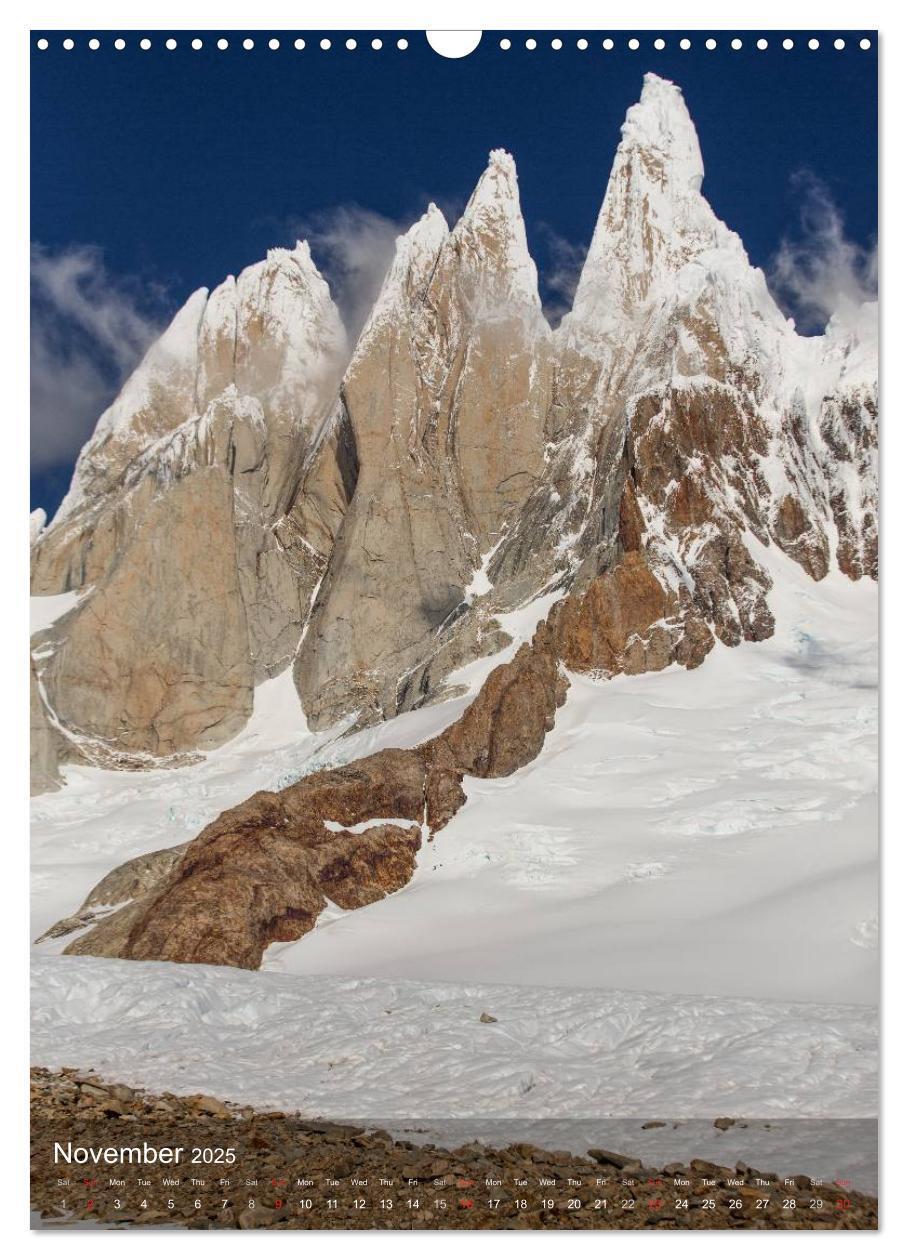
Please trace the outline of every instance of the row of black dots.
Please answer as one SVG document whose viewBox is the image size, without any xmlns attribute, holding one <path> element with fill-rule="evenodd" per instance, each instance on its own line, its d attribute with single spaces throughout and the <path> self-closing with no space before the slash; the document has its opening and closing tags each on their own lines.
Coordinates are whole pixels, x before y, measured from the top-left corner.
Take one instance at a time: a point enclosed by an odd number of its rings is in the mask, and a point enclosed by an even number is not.
<svg viewBox="0 0 908 1260">
<path fill-rule="evenodd" d="M 176 50 L 179 46 L 179 41 L 171 36 L 162 42 L 168 51 Z M 257 41 L 247 37 L 241 41 L 242 48 L 247 51 L 254 50 Z M 378 51 L 384 47 L 384 41 L 380 38 L 376 37 L 367 42 L 372 49 Z M 122 51 L 127 47 L 127 41 L 120 37 L 111 41 L 115 50 Z M 87 41 L 89 50 L 96 51 L 101 48 L 101 41 L 94 36 Z M 224 37 L 215 40 L 217 49 L 224 51 L 230 47 L 230 41 Z M 62 40 L 62 47 L 67 51 L 73 50 L 76 46 L 74 38 L 68 37 Z M 267 40 L 267 47 L 273 51 L 281 49 L 281 41 L 275 37 Z M 139 48 L 147 51 L 153 47 L 152 40 L 145 37 L 138 40 Z M 50 47 L 49 39 L 42 37 L 35 42 L 38 50 L 45 51 Z M 197 37 L 189 41 L 190 48 L 197 51 L 204 47 L 204 41 Z M 320 50 L 327 51 L 332 48 L 332 39 L 322 38 L 318 43 Z M 292 47 L 301 52 L 306 46 L 306 39 L 298 38 L 292 41 Z M 396 40 L 397 50 L 404 51 L 409 47 L 408 39 L 402 37 Z M 358 41 L 351 37 L 344 42 L 344 47 L 353 52 L 358 46 Z"/>
</svg>

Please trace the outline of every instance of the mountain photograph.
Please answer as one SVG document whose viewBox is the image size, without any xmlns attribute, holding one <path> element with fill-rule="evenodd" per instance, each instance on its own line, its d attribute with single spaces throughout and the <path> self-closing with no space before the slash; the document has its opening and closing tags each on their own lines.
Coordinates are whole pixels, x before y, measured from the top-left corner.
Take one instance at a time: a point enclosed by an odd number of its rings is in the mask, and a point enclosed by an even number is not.
<svg viewBox="0 0 908 1260">
<path fill-rule="evenodd" d="M 810 153 L 788 156 L 800 235 L 749 251 L 745 226 L 765 212 L 719 172 L 720 218 L 699 133 L 723 126 L 720 92 L 695 112 L 685 85 L 638 52 L 614 125 L 578 114 L 584 182 L 599 189 L 582 244 L 544 228 L 526 187 L 544 184 L 528 132 L 530 185 L 522 186 L 520 134 L 475 103 L 468 127 L 488 137 L 462 201 L 415 178 L 425 207 L 408 222 L 360 188 L 345 272 L 324 220 L 307 210 L 260 259 L 219 274 L 148 316 L 135 304 L 136 346 L 73 428 L 65 494 L 41 467 L 31 524 L 32 1082 L 39 1136 L 72 1122 L 80 1144 L 162 1132 L 229 1131 L 281 1170 L 295 1151 L 328 1176 L 327 1141 L 359 1154 L 340 1176 L 385 1169 L 426 1196 L 413 1228 L 458 1228 L 428 1189 L 444 1171 L 478 1185 L 501 1165 L 516 1177 L 578 1161 L 584 1176 L 675 1178 L 664 1197 L 686 1203 L 685 1179 L 717 1170 L 723 1226 L 744 1223 L 733 1180 L 766 1169 L 769 1213 L 785 1227 L 871 1227 L 876 1195 L 878 938 L 878 359 L 874 240 L 854 244 L 826 187 L 804 173 Z M 100 284 L 44 244 L 33 256 L 33 291 L 70 333 Z M 39 1156 L 40 1215 L 157 1224 L 156 1207 L 58 1206 Z M 768 203 L 782 199 L 784 179 L 769 117 L 743 135 Z M 213 1208 L 208 1224 L 302 1227 L 290 1192 L 276 1206 Z M 386 161 L 418 166 L 421 133 L 415 120 Z M 563 1216 L 530 1198 L 531 1226 L 565 1228 Z M 51 374 L 77 393 L 75 342 Z M 640 1193 L 622 1228 L 659 1225 Z M 217 225 L 233 183 L 204 191 Z M 614 1228 L 583 1190 L 584 1224 Z M 332 177 L 303 146 L 286 158 Z M 480 1229 L 501 1224 L 484 1189 Z M 192 249 L 220 229 L 194 219 Z M 357 146 L 337 158 L 355 185 Z M 426 50 L 431 73 L 462 72 Z M 551 203 L 577 199 L 561 175 Z"/>
</svg>

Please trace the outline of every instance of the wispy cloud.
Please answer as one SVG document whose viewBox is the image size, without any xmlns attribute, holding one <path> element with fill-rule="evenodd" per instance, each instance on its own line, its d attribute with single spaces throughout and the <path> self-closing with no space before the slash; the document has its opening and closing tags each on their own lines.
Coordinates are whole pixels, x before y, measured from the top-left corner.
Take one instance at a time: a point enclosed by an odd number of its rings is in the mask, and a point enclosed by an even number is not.
<svg viewBox="0 0 908 1260">
<path fill-rule="evenodd" d="M 162 327 L 165 296 L 160 286 L 140 285 L 136 278 L 112 276 L 105 264 L 102 252 L 96 246 L 80 245 L 52 252 L 39 244 L 32 247 L 31 398 L 32 469 L 51 468 L 74 458 L 92 431 L 96 420 Z"/>
<path fill-rule="evenodd" d="M 382 282 L 393 259 L 396 237 L 407 231 L 411 224 L 399 222 L 353 203 L 318 212 L 295 227 L 296 234 L 308 240 L 317 263 L 327 278 L 351 340 L 358 335 L 380 290 Z"/>
<path fill-rule="evenodd" d="M 798 237 L 784 239 L 772 260 L 766 276 L 778 301 L 806 332 L 820 331 L 834 313 L 850 319 L 862 303 L 877 298 L 878 260 L 876 244 L 865 247 L 847 238 L 843 216 L 825 185 L 809 172 L 800 172 L 795 178 L 796 186 L 803 196 Z"/>
<path fill-rule="evenodd" d="M 588 245 L 576 244 L 561 236 L 545 224 L 539 224 L 539 231 L 544 249 L 544 260 L 540 268 L 540 282 L 544 313 L 552 326 L 556 326 L 571 308 L 582 268 L 588 251 Z"/>
</svg>

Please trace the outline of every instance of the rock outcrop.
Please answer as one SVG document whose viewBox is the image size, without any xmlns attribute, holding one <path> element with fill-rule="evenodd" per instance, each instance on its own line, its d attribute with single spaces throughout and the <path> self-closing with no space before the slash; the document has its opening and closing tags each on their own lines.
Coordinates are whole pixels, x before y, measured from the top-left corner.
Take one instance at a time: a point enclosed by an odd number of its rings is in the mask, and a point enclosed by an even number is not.
<svg viewBox="0 0 908 1260">
<path fill-rule="evenodd" d="M 297 657 L 296 678 L 309 723 L 319 728 L 352 713 L 380 719 L 399 710 L 399 682 L 438 647 L 467 609 L 470 581 L 542 476 L 552 385 L 551 334 L 542 314 L 535 269 L 528 252 L 512 158 L 495 151 L 461 219 L 451 232 L 435 206 L 398 242 L 396 257 L 345 376 L 340 397 L 358 452 L 358 479 Z"/>
<path fill-rule="evenodd" d="M 323 563 L 334 503 L 343 496 L 344 471 L 325 467 L 338 446 L 325 438 L 346 338 L 327 288 L 303 244 L 292 251 L 279 250 L 210 293 L 196 292 L 133 374 L 79 458 L 72 487 L 50 527 L 38 530 L 33 543 L 33 590 L 40 595 L 82 590 L 78 605 L 38 640 L 36 653 L 44 697 L 54 721 L 86 759 L 116 764 L 119 754 L 167 755 L 220 744 L 241 728 L 251 712 L 253 685 L 288 666 L 295 651 Z M 300 529 L 322 501 L 322 536 L 313 545 Z M 306 501 L 303 486 L 311 467 L 313 486 Z"/>
<path fill-rule="evenodd" d="M 140 855 L 123 863 L 108 874 L 93 888 L 75 913 L 57 922 L 38 938 L 38 942 L 63 937 L 92 926 L 125 904 L 140 899 L 164 880 L 171 872 L 187 846 L 183 844 Z"/>
<path fill-rule="evenodd" d="M 110 875 L 87 897 L 83 912 L 101 899 L 133 888 L 131 904 L 111 914 L 66 948 L 66 953 L 259 967 L 264 949 L 273 942 L 293 941 L 311 930 L 328 901 L 348 910 L 366 905 L 404 886 L 412 876 L 420 843 L 448 822 L 466 799 L 460 784 L 465 774 L 488 778 L 506 775 L 535 758 L 567 690 L 547 627 L 541 627 L 532 644 L 523 646 L 512 661 L 495 669 L 466 713 L 439 737 L 412 750 L 387 749 L 338 769 L 320 771 L 278 793 L 259 792 L 209 825 L 178 859 L 148 876 L 153 864 L 144 866 L 136 883 L 135 859 Z M 88 921 L 78 915 L 53 927 L 48 935 L 59 935 Z"/>
<path fill-rule="evenodd" d="M 366 905 L 407 884 L 415 871 L 415 857 L 424 839 L 431 841 L 467 800 L 461 784 L 465 775 L 486 778 L 505 777 L 536 758 L 568 692 L 562 661 L 572 668 L 609 675 L 664 668 L 674 660 L 694 668 L 713 644 L 713 637 L 696 615 L 683 616 L 673 595 L 664 590 L 637 550 L 629 549 L 616 570 L 560 602 L 511 661 L 494 668 L 464 714 L 437 737 L 411 750 L 387 749 L 338 769 L 320 771 L 279 792 L 260 792 L 212 822 L 173 862 L 174 850 L 151 856 L 166 859 L 166 867 L 151 862 L 140 868 L 136 883 L 136 859 L 111 873 L 89 896 L 77 915 L 54 926 L 47 935 L 63 935 L 89 923 L 85 910 L 113 895 L 129 895 L 133 899 L 69 945 L 65 953 L 257 967 L 268 944 L 296 940 L 311 930 L 329 901 L 347 910 Z"/>
</svg>

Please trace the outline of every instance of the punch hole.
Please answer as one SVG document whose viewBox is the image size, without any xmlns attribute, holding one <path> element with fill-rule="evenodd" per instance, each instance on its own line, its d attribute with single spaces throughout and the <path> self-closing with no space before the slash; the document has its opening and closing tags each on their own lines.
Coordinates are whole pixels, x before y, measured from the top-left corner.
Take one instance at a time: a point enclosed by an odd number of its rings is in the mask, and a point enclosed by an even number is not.
<svg viewBox="0 0 908 1260">
<path fill-rule="evenodd" d="M 470 55 L 478 46 L 482 38 L 483 31 L 426 30 L 426 38 L 431 48 L 441 56 L 451 59 L 458 59 Z"/>
</svg>

